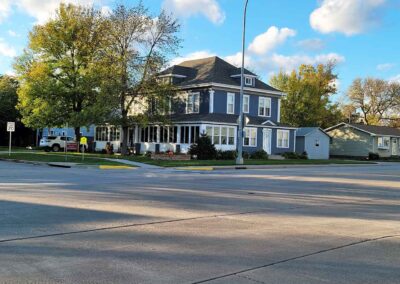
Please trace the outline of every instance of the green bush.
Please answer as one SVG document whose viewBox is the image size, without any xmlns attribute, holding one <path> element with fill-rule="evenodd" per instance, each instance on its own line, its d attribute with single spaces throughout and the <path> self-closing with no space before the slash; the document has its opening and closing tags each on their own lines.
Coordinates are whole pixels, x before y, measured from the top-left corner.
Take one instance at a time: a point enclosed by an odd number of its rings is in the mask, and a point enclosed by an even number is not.
<svg viewBox="0 0 400 284">
<path fill-rule="evenodd" d="M 368 159 L 371 160 L 379 160 L 380 158 L 379 154 L 374 153 L 370 152 L 369 155 Z"/>
<path fill-rule="evenodd" d="M 258 150 L 258 151 L 252 153 L 250 156 L 251 159 L 262 160 L 266 160 L 270 157 L 268 157 L 268 153 L 266 151 L 262 150 Z"/>
<path fill-rule="evenodd" d="M 212 143 L 210 138 L 205 134 L 201 134 L 196 144 L 191 145 L 191 146 L 188 152 L 191 156 L 195 156 L 199 160 L 215 160 L 217 157 L 217 151 L 215 147 Z"/>
<path fill-rule="evenodd" d="M 243 159 L 250 159 L 250 154 L 248 152 L 244 151 L 243 153 L 242 151 L 242 155 Z"/>
<path fill-rule="evenodd" d="M 235 151 L 226 151 L 218 150 L 217 153 L 217 160 L 233 160 L 237 158 L 237 152 Z"/>
<path fill-rule="evenodd" d="M 308 159 L 308 156 L 306 152 L 304 152 L 301 154 L 299 154 L 295 152 L 286 152 L 281 155 L 286 159 L 306 159 L 304 160 Z"/>
</svg>

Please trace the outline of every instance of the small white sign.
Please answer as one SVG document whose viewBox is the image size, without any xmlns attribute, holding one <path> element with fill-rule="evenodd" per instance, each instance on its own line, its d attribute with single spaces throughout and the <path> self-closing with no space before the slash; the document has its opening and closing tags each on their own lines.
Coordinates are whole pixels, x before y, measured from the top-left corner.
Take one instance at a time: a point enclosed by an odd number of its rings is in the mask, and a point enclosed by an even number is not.
<svg viewBox="0 0 400 284">
<path fill-rule="evenodd" d="M 15 122 L 7 122 L 7 131 L 10 132 L 15 132 Z"/>
</svg>

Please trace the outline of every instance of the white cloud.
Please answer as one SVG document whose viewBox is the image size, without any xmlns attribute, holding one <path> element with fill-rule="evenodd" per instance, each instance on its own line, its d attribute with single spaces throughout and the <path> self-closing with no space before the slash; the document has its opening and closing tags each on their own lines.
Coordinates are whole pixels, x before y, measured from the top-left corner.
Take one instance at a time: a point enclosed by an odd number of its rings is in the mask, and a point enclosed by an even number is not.
<svg viewBox="0 0 400 284">
<path fill-rule="evenodd" d="M 78 5 L 91 5 L 95 2 L 100 2 L 100 0 L 37 0 L 16 0 L 12 1 L 8 0 L 0 0 L 0 22 L 8 17 L 13 7 L 17 8 L 24 13 L 31 16 L 37 20 L 37 23 L 41 24 L 45 22 L 50 18 L 55 15 L 55 10 L 59 7 L 60 3 L 70 3 Z"/>
<path fill-rule="evenodd" d="M 12 57 L 16 56 L 17 53 L 15 49 L 9 45 L 0 38 L 0 54 L 1 56 Z"/>
<path fill-rule="evenodd" d="M 9 76 L 14 76 L 12 77 L 16 76 L 16 74 L 14 70 L 8 70 L 4 73 Z"/>
<path fill-rule="evenodd" d="M 325 48 L 325 43 L 323 40 L 316 38 L 312 39 L 308 39 L 297 42 L 297 46 L 305 50 L 314 51 L 316 51 L 321 50 Z"/>
<path fill-rule="evenodd" d="M 280 29 L 275 26 L 271 26 L 266 32 L 257 36 L 249 46 L 249 51 L 253 53 L 258 55 L 262 55 L 267 53 L 286 41 L 287 38 L 292 37 L 296 35 L 296 31 L 288 28 L 282 28 Z"/>
<path fill-rule="evenodd" d="M 313 11 L 310 16 L 310 23 L 312 28 L 322 33 L 327 33 L 338 32 L 349 36 L 361 33 L 370 27 L 379 24 L 380 20 L 379 13 L 386 0 L 323 0 L 319 8 Z"/>
<path fill-rule="evenodd" d="M 163 7 L 167 10 L 174 13 L 177 16 L 185 17 L 189 17 L 194 15 L 201 14 L 207 18 L 212 22 L 216 24 L 220 24 L 224 22 L 225 18 L 225 13 L 224 13 L 216 0 L 164 0 Z"/>
<path fill-rule="evenodd" d="M 100 12 L 101 10 L 101 14 L 105 16 L 107 16 L 111 14 L 112 13 L 112 9 L 108 6 L 102 6 Z"/>
<path fill-rule="evenodd" d="M 8 34 L 13 37 L 15 37 L 19 36 L 16 32 L 12 30 L 8 30 Z"/>
<path fill-rule="evenodd" d="M 379 71 L 388 71 L 392 69 L 396 66 L 396 64 L 390 63 L 383 63 L 385 64 L 381 64 L 377 65 L 376 69 Z"/>
<path fill-rule="evenodd" d="M 9 0 L 1 0 L 0 3 L 0 22 L 1 22 L 6 18 L 7 18 L 10 12 L 11 8 L 11 1 Z"/>
<path fill-rule="evenodd" d="M 277 71 L 281 70 L 285 72 L 289 72 L 297 68 L 302 64 L 314 65 L 319 64 L 324 64 L 332 61 L 337 63 L 341 63 L 345 61 L 344 57 L 336 53 L 321 54 L 313 56 L 305 55 L 295 55 L 287 56 L 274 53 L 271 57 L 263 59 L 260 63 L 260 65 L 271 71 Z"/>
<path fill-rule="evenodd" d="M 242 52 L 238 52 L 238 53 L 224 57 L 224 61 L 225 60 L 231 64 L 238 67 L 241 67 L 242 63 Z M 247 54 L 245 54 L 245 67 L 247 68 L 251 68 L 255 65 L 254 64 L 252 57 Z"/>
<path fill-rule="evenodd" d="M 215 56 L 217 54 L 204 50 L 200 51 L 198 51 L 191 53 L 187 54 L 186 56 L 174 58 L 174 59 L 170 61 L 168 65 L 171 66 L 176 65 L 184 61 L 191 60 L 199 59 L 204 58 Z"/>
</svg>

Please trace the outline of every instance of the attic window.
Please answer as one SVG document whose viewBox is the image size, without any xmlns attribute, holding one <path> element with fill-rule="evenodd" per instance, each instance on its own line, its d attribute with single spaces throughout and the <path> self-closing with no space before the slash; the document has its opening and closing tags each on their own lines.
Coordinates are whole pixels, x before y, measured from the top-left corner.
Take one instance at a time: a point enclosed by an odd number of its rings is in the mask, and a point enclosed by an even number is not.
<svg viewBox="0 0 400 284">
<path fill-rule="evenodd" d="M 245 77 L 245 85 L 248 86 L 253 86 L 253 78 L 249 77 Z"/>
</svg>

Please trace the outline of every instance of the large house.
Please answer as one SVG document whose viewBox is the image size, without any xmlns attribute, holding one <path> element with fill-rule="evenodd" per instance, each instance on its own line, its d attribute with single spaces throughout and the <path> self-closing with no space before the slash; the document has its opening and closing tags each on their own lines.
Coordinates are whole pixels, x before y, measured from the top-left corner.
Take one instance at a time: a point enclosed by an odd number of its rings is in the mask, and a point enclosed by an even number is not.
<svg viewBox="0 0 400 284">
<path fill-rule="evenodd" d="M 175 85 L 179 90 L 179 100 L 173 101 L 171 105 L 171 112 L 168 116 L 169 126 L 153 124 L 143 127 L 139 125 L 132 125 L 129 134 L 129 142 L 131 146 L 140 145 L 140 152 L 152 152 L 169 150 L 187 152 L 191 144 L 195 143 L 202 133 L 206 133 L 218 150 L 236 150 L 239 111 L 240 69 L 217 57 L 211 57 L 202 59 L 186 61 L 167 69 L 160 73 L 160 80 Z M 243 104 L 243 109 L 247 123 L 244 129 L 243 150 L 247 152 L 252 152 L 263 149 L 270 154 L 278 154 L 295 151 L 295 128 L 280 124 L 280 103 L 283 93 L 258 79 L 254 73 L 246 70 Z M 112 142 L 117 150 L 120 146 L 120 131 L 118 127 L 108 126 L 96 126 L 94 130 L 94 139 L 97 150 L 104 149 L 106 142 Z"/>
<path fill-rule="evenodd" d="M 365 157 L 368 157 L 370 153 L 376 154 L 382 157 L 400 156 L 400 129 L 383 126 L 375 126 L 359 124 L 339 123 L 341 124 L 336 125 L 325 130 L 332 138 L 330 149 L 331 156 Z"/>
</svg>

